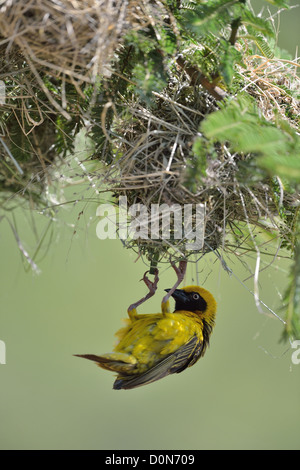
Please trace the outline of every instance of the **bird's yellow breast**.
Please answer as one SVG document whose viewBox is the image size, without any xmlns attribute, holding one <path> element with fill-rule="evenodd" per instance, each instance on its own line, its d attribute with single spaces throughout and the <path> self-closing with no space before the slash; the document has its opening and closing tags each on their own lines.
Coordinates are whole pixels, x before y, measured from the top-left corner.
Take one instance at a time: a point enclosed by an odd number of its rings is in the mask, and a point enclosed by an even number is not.
<svg viewBox="0 0 300 470">
<path fill-rule="evenodd" d="M 175 313 L 158 314 L 138 315 L 133 321 L 129 321 L 127 326 L 118 331 L 116 334 L 119 340 L 118 344 L 115 346 L 114 351 L 129 354 L 135 357 L 140 365 L 147 365 L 147 368 L 151 367 L 168 355 L 174 352 L 181 346 L 185 344 L 196 334 L 200 342 L 203 340 L 202 330 L 203 328 L 202 322 L 198 315 L 191 312 L 180 311 Z"/>
</svg>

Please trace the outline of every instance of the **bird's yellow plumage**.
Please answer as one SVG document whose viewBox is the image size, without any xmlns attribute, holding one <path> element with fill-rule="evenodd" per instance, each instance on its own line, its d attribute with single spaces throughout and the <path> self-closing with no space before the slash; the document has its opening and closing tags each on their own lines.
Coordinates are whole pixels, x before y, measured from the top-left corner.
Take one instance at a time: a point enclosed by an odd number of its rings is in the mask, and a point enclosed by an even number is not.
<svg viewBox="0 0 300 470">
<path fill-rule="evenodd" d="M 119 373 L 114 385 L 114 389 L 131 389 L 160 379 L 170 374 L 177 373 L 194 364 L 205 353 L 214 324 L 216 311 L 216 302 L 210 292 L 198 286 L 189 286 L 182 289 L 177 289 L 171 294 L 175 300 L 175 311 L 170 314 L 168 303 L 162 303 L 162 313 L 141 315 L 136 312 L 135 306 L 128 310 L 129 318 L 127 325 L 116 333 L 118 340 L 113 352 L 99 356 L 93 355 L 79 355 L 94 361 L 102 368 Z"/>
</svg>

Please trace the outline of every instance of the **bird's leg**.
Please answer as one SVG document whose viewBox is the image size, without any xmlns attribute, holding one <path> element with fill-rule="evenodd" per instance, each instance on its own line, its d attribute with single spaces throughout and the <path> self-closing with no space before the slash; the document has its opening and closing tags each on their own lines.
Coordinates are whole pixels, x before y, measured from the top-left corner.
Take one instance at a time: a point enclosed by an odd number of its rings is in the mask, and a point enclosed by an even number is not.
<svg viewBox="0 0 300 470">
<path fill-rule="evenodd" d="M 130 305 L 128 309 L 128 314 L 131 320 L 133 320 L 137 315 L 137 313 L 136 308 L 154 295 L 156 291 L 158 282 L 159 280 L 158 273 L 158 269 L 154 269 L 154 280 L 153 282 L 148 279 L 147 274 L 150 271 L 146 271 L 142 279 L 148 288 L 149 290 L 148 294 L 146 294 L 143 298 L 136 302 Z"/>
<path fill-rule="evenodd" d="M 163 298 L 161 308 L 162 306 L 162 313 L 165 313 L 169 311 L 169 299 L 170 297 L 181 283 L 183 281 L 186 271 L 187 265 L 187 261 L 185 260 L 179 262 L 179 266 L 178 267 L 174 264 L 176 263 L 171 263 L 171 265 L 175 271 L 177 276 L 177 280 L 175 284 Z"/>
</svg>

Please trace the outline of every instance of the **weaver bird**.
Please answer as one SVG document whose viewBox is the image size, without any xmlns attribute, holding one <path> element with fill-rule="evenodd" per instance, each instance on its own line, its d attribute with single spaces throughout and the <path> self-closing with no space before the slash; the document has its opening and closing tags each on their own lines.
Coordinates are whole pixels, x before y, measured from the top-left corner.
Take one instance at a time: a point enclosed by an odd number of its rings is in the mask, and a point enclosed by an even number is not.
<svg viewBox="0 0 300 470">
<path fill-rule="evenodd" d="M 113 386 L 114 389 L 132 389 L 158 380 L 171 374 L 180 372 L 196 363 L 205 353 L 214 324 L 216 312 L 216 301 L 210 292 L 198 286 L 190 286 L 180 289 L 176 288 L 183 278 L 186 267 L 186 262 L 181 262 L 179 268 L 173 267 L 177 274 L 178 280 L 172 289 L 164 289 L 167 293 L 162 302 L 162 312 L 153 314 L 137 314 L 136 307 L 152 296 L 156 291 L 158 280 L 158 273 L 156 269 L 154 282 L 150 281 L 145 274 L 143 279 L 149 289 L 149 293 L 139 301 L 129 307 L 127 325 L 116 333 L 119 341 L 113 352 L 99 356 L 91 354 L 76 355 L 93 361 L 101 368 L 112 371 L 118 374 Z M 169 310 L 169 299 L 171 295 L 175 301 L 175 309 L 172 314 Z"/>
</svg>

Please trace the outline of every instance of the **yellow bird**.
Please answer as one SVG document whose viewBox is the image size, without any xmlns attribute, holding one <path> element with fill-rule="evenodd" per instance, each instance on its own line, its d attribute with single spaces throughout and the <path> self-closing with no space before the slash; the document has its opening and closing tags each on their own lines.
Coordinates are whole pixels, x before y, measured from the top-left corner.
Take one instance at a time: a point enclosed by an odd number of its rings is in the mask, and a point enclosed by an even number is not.
<svg viewBox="0 0 300 470">
<path fill-rule="evenodd" d="M 168 293 L 162 301 L 162 313 L 150 314 L 138 314 L 135 307 L 153 295 L 156 289 L 158 280 L 157 272 L 154 283 L 150 282 L 145 273 L 143 280 L 149 288 L 149 294 L 138 302 L 129 307 L 127 325 L 116 333 L 119 341 L 114 348 L 114 352 L 99 356 L 91 354 L 77 355 L 84 358 L 95 361 L 98 366 L 104 369 L 117 372 L 118 376 L 113 385 L 113 389 L 132 389 L 158 380 L 171 374 L 180 372 L 196 363 L 204 354 L 209 343 L 209 339 L 215 322 L 216 308 L 216 301 L 210 292 L 201 287 L 193 285 L 179 289 L 165 289 Z M 175 301 L 175 309 L 172 314 L 169 310 L 169 299 L 171 294 Z"/>
</svg>

